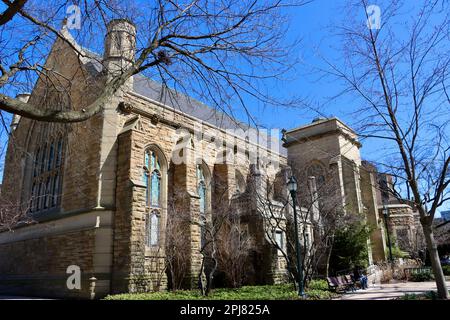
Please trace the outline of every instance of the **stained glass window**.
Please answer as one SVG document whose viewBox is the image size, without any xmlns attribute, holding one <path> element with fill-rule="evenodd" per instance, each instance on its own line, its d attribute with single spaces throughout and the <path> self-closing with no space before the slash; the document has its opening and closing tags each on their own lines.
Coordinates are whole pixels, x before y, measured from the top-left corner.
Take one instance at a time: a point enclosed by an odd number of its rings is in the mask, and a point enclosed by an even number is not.
<svg viewBox="0 0 450 320">
<path fill-rule="evenodd" d="M 159 219 L 160 219 L 157 212 L 153 211 L 147 218 L 147 246 L 157 246 L 159 243 Z"/>
<path fill-rule="evenodd" d="M 155 207 L 159 207 L 161 198 L 161 183 L 160 162 L 156 153 L 150 150 L 145 153 L 144 166 L 144 182 L 147 189 L 146 196 L 146 204 Z"/>
<path fill-rule="evenodd" d="M 151 205 L 154 206 L 159 206 L 160 192 L 160 179 L 159 172 L 155 171 L 154 170 L 152 174 L 151 187 Z"/>
<path fill-rule="evenodd" d="M 160 157 L 159 159 L 158 153 L 153 150 L 147 149 L 144 155 L 144 167 L 143 178 L 146 188 L 146 204 L 150 213 L 147 214 L 145 230 L 146 234 L 146 246 L 150 247 L 159 246 L 159 226 L 161 214 L 161 205 L 162 198 L 161 194 L 162 190 L 162 175 Z"/>
</svg>

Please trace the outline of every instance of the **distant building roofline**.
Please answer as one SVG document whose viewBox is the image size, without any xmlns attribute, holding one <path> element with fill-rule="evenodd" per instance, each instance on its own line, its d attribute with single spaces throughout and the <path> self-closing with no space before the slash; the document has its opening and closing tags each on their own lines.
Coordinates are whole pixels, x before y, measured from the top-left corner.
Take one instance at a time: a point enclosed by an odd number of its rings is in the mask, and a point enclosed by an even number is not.
<svg viewBox="0 0 450 320">
<path fill-rule="evenodd" d="M 351 132 L 355 134 L 356 136 L 356 132 L 336 116 L 332 116 L 334 117 L 326 118 L 317 118 L 311 122 L 311 123 L 290 129 L 285 132 L 287 134 L 292 133 L 316 126 L 326 122 L 332 121 L 336 121 L 339 123 Z"/>
</svg>

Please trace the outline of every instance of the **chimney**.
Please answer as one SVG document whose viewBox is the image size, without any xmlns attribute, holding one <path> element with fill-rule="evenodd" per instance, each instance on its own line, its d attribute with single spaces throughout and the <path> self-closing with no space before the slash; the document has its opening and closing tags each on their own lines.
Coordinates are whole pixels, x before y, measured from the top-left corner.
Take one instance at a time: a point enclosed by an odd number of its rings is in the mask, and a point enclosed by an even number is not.
<svg viewBox="0 0 450 320">
<path fill-rule="evenodd" d="M 21 116 L 19 115 L 14 114 L 10 125 L 10 132 L 13 132 L 17 127 L 19 123 Z M 17 94 L 16 99 L 17 99 L 22 102 L 27 103 L 30 96 L 30 94 L 28 93 Z"/>
<path fill-rule="evenodd" d="M 104 57 L 103 56 L 104 66 L 107 71 L 107 82 L 113 77 L 119 75 L 133 64 L 135 58 L 136 38 L 136 29 L 133 23 L 125 19 L 116 19 L 109 22 L 107 26 L 107 32 L 105 40 Z M 130 78 L 125 85 L 132 89 L 132 78 Z"/>
</svg>

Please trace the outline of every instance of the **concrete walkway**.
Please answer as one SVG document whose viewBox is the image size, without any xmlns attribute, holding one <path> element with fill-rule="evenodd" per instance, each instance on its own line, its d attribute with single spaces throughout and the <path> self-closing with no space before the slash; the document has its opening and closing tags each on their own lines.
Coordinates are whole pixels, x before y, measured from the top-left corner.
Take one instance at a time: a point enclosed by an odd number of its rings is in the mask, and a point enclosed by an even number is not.
<svg viewBox="0 0 450 320">
<path fill-rule="evenodd" d="M 51 300 L 49 299 L 35 297 L 32 297 L 16 296 L 0 295 L 0 300 Z"/>
<path fill-rule="evenodd" d="M 372 286 L 365 290 L 358 290 L 353 293 L 347 293 L 336 299 L 337 300 L 389 300 L 394 299 L 398 297 L 402 297 L 406 293 L 415 293 L 417 294 L 424 293 L 427 291 L 437 291 L 435 282 L 399 282 L 397 283 L 391 283 Z M 447 281 L 447 287 L 450 288 L 450 281 Z"/>
</svg>

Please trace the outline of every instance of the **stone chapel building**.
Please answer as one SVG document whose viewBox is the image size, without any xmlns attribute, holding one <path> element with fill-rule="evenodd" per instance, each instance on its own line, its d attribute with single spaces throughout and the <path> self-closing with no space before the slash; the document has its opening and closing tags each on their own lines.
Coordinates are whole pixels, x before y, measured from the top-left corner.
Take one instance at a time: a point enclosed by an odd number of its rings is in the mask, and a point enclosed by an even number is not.
<svg viewBox="0 0 450 320">
<path fill-rule="evenodd" d="M 255 141 L 244 134 L 249 127 L 235 122 L 224 115 L 195 100 L 175 92 L 169 97 L 163 86 L 141 75 L 136 75 L 113 97 L 101 113 L 84 122 L 70 125 L 38 122 L 13 116 L 0 199 L 14 210 L 31 213 L 32 221 L 20 224 L 12 230 L 0 230 L 0 292 L 44 296 L 89 298 L 95 277 L 95 295 L 100 298 L 106 294 L 142 290 L 163 290 L 168 287 L 164 267 L 166 227 L 170 214 L 181 211 L 195 221 L 231 206 L 240 213 L 241 221 L 261 249 L 258 259 L 253 262 L 253 284 L 280 282 L 287 271 L 283 259 L 268 243 L 260 216 L 261 204 L 258 194 L 268 195 L 282 220 L 292 214 L 291 206 L 280 205 L 280 195 L 287 195 L 286 185 L 287 171 L 302 179 L 313 175 L 319 184 L 327 171 L 337 179 L 336 192 L 341 196 L 339 206 L 345 210 L 364 214 L 374 230 L 370 239 L 369 264 L 385 260 L 386 245 L 376 171 L 360 159 L 361 145 L 354 131 L 337 118 L 322 119 L 284 132 L 282 141 Z M 55 42 L 45 65 L 62 76 L 52 79 L 62 90 L 49 86 L 44 78 L 39 78 L 32 92 L 18 98 L 43 106 L 70 106 L 77 110 L 95 100 L 111 73 L 126 64 L 134 57 L 135 27 L 126 20 L 113 20 L 108 26 L 103 57 L 79 46 L 66 29 L 62 29 L 72 46 L 59 39 Z M 200 267 L 203 230 L 200 223 L 192 223 L 185 228 L 182 236 L 188 255 L 186 263 L 192 277 L 186 286 L 193 286 Z M 406 223 L 394 223 L 402 235 L 412 242 L 415 225 L 413 211 L 409 205 L 388 203 L 397 210 L 395 218 Z M 81 271 L 81 289 L 70 290 L 67 286 L 67 267 L 77 265 Z M 135 276 L 142 273 L 150 275 L 161 274 L 160 281 L 138 284 Z M 285 235 L 273 229 L 281 246 Z M 308 231 L 309 242 L 313 236 L 313 229 Z M 84 54 L 78 56 L 72 45 Z M 202 135 L 196 135 L 200 126 Z"/>
</svg>

